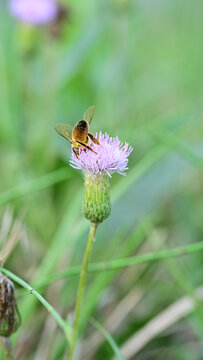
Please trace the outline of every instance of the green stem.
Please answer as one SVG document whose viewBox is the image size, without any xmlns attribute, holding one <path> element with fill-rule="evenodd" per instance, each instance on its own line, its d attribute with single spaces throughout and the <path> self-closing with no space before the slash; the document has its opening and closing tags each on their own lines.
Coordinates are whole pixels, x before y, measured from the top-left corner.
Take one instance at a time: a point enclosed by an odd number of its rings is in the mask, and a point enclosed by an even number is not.
<svg viewBox="0 0 203 360">
<path fill-rule="evenodd" d="M 68 341 L 70 341 L 71 328 L 70 328 L 69 324 L 67 324 L 59 314 L 52 306 L 52 305 L 47 302 L 39 293 L 23 280 L 8 270 L 4 268 L 0 268 L 0 271 L 4 274 L 6 275 L 15 282 L 17 283 L 24 288 L 31 294 L 35 296 L 43 305 L 48 311 L 53 316 L 60 327 L 61 327 L 65 334 Z"/>
<path fill-rule="evenodd" d="M 96 263 L 91 263 L 88 268 L 88 273 L 93 273 L 105 271 L 109 271 L 121 269 L 128 267 L 134 266 L 139 264 L 152 262 L 159 261 L 166 259 L 188 255 L 198 252 L 203 251 L 203 241 L 178 247 L 145 254 L 124 258 L 107 261 L 100 262 Z M 37 288 L 43 287 L 48 284 L 59 279 L 68 277 L 69 276 L 74 276 L 79 274 L 81 270 L 81 266 L 76 265 L 65 270 L 51 275 L 46 277 L 36 284 Z"/>
<path fill-rule="evenodd" d="M 85 287 L 86 280 L 88 271 L 88 265 L 90 258 L 96 233 L 97 228 L 97 224 L 91 223 L 88 241 L 87 244 L 83 261 L 82 269 L 81 270 L 79 283 L 78 287 L 76 303 L 75 310 L 75 317 L 73 326 L 73 330 L 72 337 L 70 342 L 70 346 L 68 354 L 68 360 L 72 360 L 76 342 L 78 332 L 80 316 L 81 311 L 82 303 Z"/>
</svg>

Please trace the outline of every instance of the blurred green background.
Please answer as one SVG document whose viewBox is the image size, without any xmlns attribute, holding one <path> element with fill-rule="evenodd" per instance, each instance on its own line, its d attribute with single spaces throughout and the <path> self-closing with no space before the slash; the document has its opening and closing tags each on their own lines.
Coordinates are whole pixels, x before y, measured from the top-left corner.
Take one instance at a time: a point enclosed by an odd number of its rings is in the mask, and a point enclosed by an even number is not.
<svg viewBox="0 0 203 360">
<path fill-rule="evenodd" d="M 81 117 L 86 108 L 94 104 L 96 111 L 91 128 L 93 133 L 102 130 L 127 142 L 135 148 L 129 160 L 129 170 L 126 177 L 115 174 L 111 180 L 112 214 L 99 228 L 91 262 L 120 258 L 202 241 L 203 223 L 203 210 L 202 171 L 203 167 L 202 76 L 203 51 L 202 44 L 203 28 L 202 23 L 203 3 L 199 0 L 136 0 L 95 0 L 83 1 L 63 1 L 68 10 L 68 16 L 64 21 L 58 34 L 54 36 L 49 25 L 35 27 L 24 24 L 13 18 L 1 3 L 0 24 L 0 187 L 1 222 L 0 233 L 1 257 L 5 248 L 9 254 L 4 266 L 33 285 L 41 282 L 46 276 L 81 263 L 88 233 L 88 222 L 81 217 L 83 186 L 82 174 L 68 165 L 71 154 L 70 144 L 56 134 L 53 127 L 62 121 L 74 125 Z M 196 289 L 203 283 L 202 252 L 183 257 L 132 267 L 122 270 L 89 274 L 81 322 L 81 334 L 75 359 L 92 360 L 113 359 L 112 349 L 102 336 L 88 321 L 91 316 L 97 319 L 113 336 L 126 359 L 147 360 L 202 360 L 203 342 L 203 311 L 201 302 L 196 295 Z M 33 296 L 16 286 L 18 305 L 22 318 L 22 324 L 17 333 L 12 337 L 15 359 L 28 360 L 62 360 L 66 349 L 64 336 L 54 320 Z M 78 276 L 57 280 L 39 290 L 64 318 L 73 311 L 78 280 Z M 169 324 L 159 330 L 164 321 L 159 315 L 171 305 L 190 295 L 196 305 L 180 316 L 176 307 L 166 314 Z M 179 312 L 184 306 L 181 302 Z"/>
</svg>

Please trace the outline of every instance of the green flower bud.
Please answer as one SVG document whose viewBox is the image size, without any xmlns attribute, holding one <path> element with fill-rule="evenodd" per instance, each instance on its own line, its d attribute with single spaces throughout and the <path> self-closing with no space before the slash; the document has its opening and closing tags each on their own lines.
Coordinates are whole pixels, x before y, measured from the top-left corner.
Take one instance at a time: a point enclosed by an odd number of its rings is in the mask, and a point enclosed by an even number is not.
<svg viewBox="0 0 203 360">
<path fill-rule="evenodd" d="M 98 224 L 102 222 L 110 215 L 111 211 L 110 193 L 109 188 L 109 176 L 105 173 L 94 175 L 89 173 L 85 175 L 84 193 L 83 214 L 87 220 L 93 223 Z"/>
</svg>

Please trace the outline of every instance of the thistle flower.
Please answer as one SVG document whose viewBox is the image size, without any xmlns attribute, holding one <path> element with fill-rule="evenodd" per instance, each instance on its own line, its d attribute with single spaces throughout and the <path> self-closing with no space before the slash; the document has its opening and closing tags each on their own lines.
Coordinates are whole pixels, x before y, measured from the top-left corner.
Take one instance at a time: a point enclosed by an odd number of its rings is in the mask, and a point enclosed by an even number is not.
<svg viewBox="0 0 203 360">
<path fill-rule="evenodd" d="M 72 167 L 83 170 L 84 174 L 88 173 L 94 175 L 106 173 L 110 178 L 112 173 L 116 172 L 122 175 L 125 175 L 125 171 L 127 170 L 128 158 L 133 149 L 133 148 L 126 143 L 125 144 L 121 143 L 118 137 L 114 138 L 110 137 L 107 133 L 104 134 L 101 132 L 95 136 L 99 140 L 100 146 L 92 142 L 91 147 L 97 154 L 91 151 L 85 151 L 80 148 L 79 159 L 73 154 L 72 159 L 70 163 Z"/>
<path fill-rule="evenodd" d="M 31 24 L 43 24 L 51 22 L 57 17 L 58 13 L 58 7 L 57 3 L 53 0 L 10 0 L 9 6 L 10 8 L 11 13 L 17 18 L 22 21 Z"/>
<path fill-rule="evenodd" d="M 8 337 L 9 336 L 14 332 L 16 331 L 20 324 L 21 320 L 20 319 L 20 315 L 17 306 L 14 291 L 14 286 L 11 280 L 9 279 L 1 273 L 0 274 L 0 336 Z"/>
<path fill-rule="evenodd" d="M 121 143 L 118 137 L 114 138 L 110 137 L 107 133 L 104 134 L 101 132 L 95 136 L 99 141 L 100 145 L 91 142 L 91 147 L 95 152 L 88 150 L 80 149 L 78 159 L 73 152 L 70 162 L 71 166 L 77 169 L 81 169 L 85 176 L 85 188 L 83 208 L 83 214 L 90 222 L 97 224 L 105 220 L 110 215 L 111 209 L 109 186 L 109 179 L 114 172 L 124 175 L 126 170 L 127 170 L 128 158 L 131 153 L 133 148 L 126 143 L 125 144 Z"/>
</svg>

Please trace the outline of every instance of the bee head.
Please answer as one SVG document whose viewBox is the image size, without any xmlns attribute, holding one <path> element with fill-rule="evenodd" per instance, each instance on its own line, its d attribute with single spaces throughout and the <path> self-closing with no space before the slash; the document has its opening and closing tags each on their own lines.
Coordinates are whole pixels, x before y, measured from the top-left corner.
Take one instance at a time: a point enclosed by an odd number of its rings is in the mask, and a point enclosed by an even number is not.
<svg viewBox="0 0 203 360">
<path fill-rule="evenodd" d="M 77 127 L 81 128 L 86 129 L 88 126 L 87 122 L 84 120 L 82 120 L 77 123 Z"/>
</svg>

